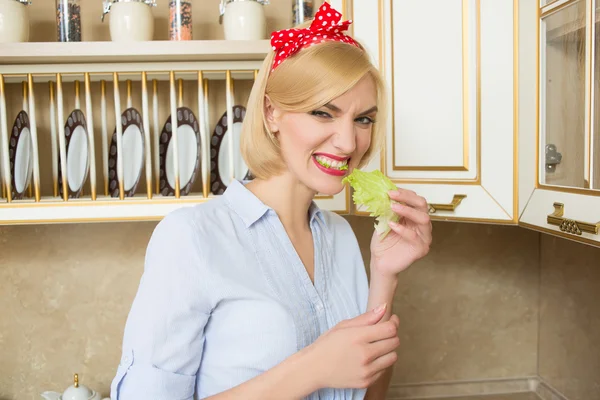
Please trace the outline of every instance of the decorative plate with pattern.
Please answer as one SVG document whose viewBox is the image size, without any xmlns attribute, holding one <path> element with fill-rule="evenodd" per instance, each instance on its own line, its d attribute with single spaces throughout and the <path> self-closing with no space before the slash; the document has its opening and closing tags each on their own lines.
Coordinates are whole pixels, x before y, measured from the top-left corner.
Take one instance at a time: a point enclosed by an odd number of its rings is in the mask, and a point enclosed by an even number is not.
<svg viewBox="0 0 600 400">
<path fill-rule="evenodd" d="M 144 131 L 141 114 L 134 108 L 128 108 L 121 114 L 123 158 L 123 175 L 124 197 L 133 197 L 142 173 L 145 159 L 145 142 Z M 109 150 L 109 192 L 112 197 L 119 197 L 119 184 L 117 170 L 117 159 L 118 155 L 117 140 L 117 131 L 115 127 L 112 137 L 111 144 Z"/>
<path fill-rule="evenodd" d="M 9 154 L 12 194 L 12 199 L 20 199 L 24 198 L 25 192 L 29 185 L 33 168 L 32 144 L 28 114 L 24 111 L 20 111 L 16 118 L 11 132 L 9 144 Z"/>
<path fill-rule="evenodd" d="M 234 179 L 239 180 L 251 180 L 252 176 L 241 155 L 240 146 L 240 137 L 242 124 L 246 111 L 245 106 L 237 105 L 232 108 L 233 114 L 233 129 L 228 129 L 227 124 L 227 110 L 221 117 L 214 130 L 211 140 L 211 148 L 210 152 L 211 160 L 211 192 L 216 195 L 223 194 L 231 180 L 231 175 L 229 157 L 229 141 L 234 139 Z"/>
<path fill-rule="evenodd" d="M 84 113 L 80 109 L 75 109 L 68 117 L 64 127 L 64 132 L 66 145 L 67 165 L 67 182 L 68 194 L 70 198 L 77 198 L 80 196 L 89 171 L 89 154 L 87 125 Z M 63 190 L 61 160 L 59 151 L 58 158 L 58 183 L 60 196 L 63 196 Z"/>
<path fill-rule="evenodd" d="M 200 170 L 201 154 L 201 137 L 200 135 L 198 121 L 192 110 L 186 107 L 179 107 L 177 110 L 177 129 L 179 168 L 180 195 L 188 195 Z M 174 151 L 174 146 L 172 140 L 172 127 L 171 120 L 172 116 L 169 116 L 161 132 L 159 148 L 160 170 L 160 191 L 163 196 L 173 196 L 175 192 Z"/>
</svg>

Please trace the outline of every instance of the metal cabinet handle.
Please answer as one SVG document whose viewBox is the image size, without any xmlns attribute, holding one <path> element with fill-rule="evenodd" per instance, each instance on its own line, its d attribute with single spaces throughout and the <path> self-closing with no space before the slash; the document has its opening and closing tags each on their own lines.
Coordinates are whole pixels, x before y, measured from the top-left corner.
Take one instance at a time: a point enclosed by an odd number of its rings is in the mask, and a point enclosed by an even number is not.
<svg viewBox="0 0 600 400">
<path fill-rule="evenodd" d="M 594 234 L 598 234 L 600 230 L 600 222 L 596 223 L 589 223 L 572 220 L 563 217 L 564 211 L 564 204 L 556 202 L 553 205 L 555 209 L 553 213 L 547 216 L 547 223 L 553 225 L 558 226 L 561 231 L 577 235 L 581 235 L 584 232 Z"/>
<path fill-rule="evenodd" d="M 429 213 L 435 213 L 439 210 L 444 211 L 455 211 L 456 207 L 460 205 L 463 199 L 467 197 L 467 195 L 461 194 L 455 194 L 451 203 L 447 204 L 442 204 L 432 203 L 428 204 Z"/>
</svg>

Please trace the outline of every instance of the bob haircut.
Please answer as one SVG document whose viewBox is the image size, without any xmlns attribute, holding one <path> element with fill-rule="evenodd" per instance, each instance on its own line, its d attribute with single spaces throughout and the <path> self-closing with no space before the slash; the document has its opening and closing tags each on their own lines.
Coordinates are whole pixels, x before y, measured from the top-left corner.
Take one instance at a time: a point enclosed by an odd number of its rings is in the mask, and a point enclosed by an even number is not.
<svg viewBox="0 0 600 400">
<path fill-rule="evenodd" d="M 275 52 L 270 50 L 262 65 L 249 97 L 247 113 L 242 125 L 240 143 L 242 157 L 254 177 L 264 179 L 281 174 L 286 168 L 277 140 L 269 130 L 265 117 L 265 96 L 269 97 L 271 103 L 286 112 L 308 112 L 323 106 L 348 91 L 368 74 L 373 80 L 377 90 L 377 101 L 378 113 L 377 120 L 372 127 L 370 146 L 357 167 L 363 167 L 380 148 L 384 140 L 386 121 L 386 104 L 385 84 L 379 72 L 371 62 L 364 48 L 336 41 L 328 41 L 302 49 L 286 59 L 271 73 Z"/>
</svg>

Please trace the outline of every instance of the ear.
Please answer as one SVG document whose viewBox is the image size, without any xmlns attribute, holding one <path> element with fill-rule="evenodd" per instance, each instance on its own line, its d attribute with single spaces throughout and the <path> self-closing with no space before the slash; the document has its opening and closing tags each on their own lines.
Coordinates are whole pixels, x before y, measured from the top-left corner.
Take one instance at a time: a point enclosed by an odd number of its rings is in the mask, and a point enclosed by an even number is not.
<svg viewBox="0 0 600 400">
<path fill-rule="evenodd" d="M 270 132 L 274 134 L 279 131 L 279 129 L 277 121 L 277 117 L 279 114 L 270 99 L 267 95 L 265 95 L 264 102 L 264 111 L 265 119 L 268 125 Z"/>
</svg>

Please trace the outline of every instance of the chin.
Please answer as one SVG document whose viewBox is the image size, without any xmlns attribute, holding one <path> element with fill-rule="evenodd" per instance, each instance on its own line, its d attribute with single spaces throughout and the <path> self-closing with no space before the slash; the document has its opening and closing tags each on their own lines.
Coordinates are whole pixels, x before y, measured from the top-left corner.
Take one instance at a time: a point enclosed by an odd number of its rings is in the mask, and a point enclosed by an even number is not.
<svg viewBox="0 0 600 400">
<path fill-rule="evenodd" d="M 336 182 L 326 182 L 322 180 L 318 180 L 312 181 L 309 187 L 319 195 L 333 196 L 338 194 L 344 189 L 345 185 L 341 183 L 341 178 Z"/>
<path fill-rule="evenodd" d="M 344 175 L 330 175 L 317 168 L 311 169 L 307 182 L 307 186 L 320 195 L 333 196 L 338 194 L 343 190 L 345 186 L 342 181 L 350 172 L 350 170 L 344 171 Z"/>
</svg>

